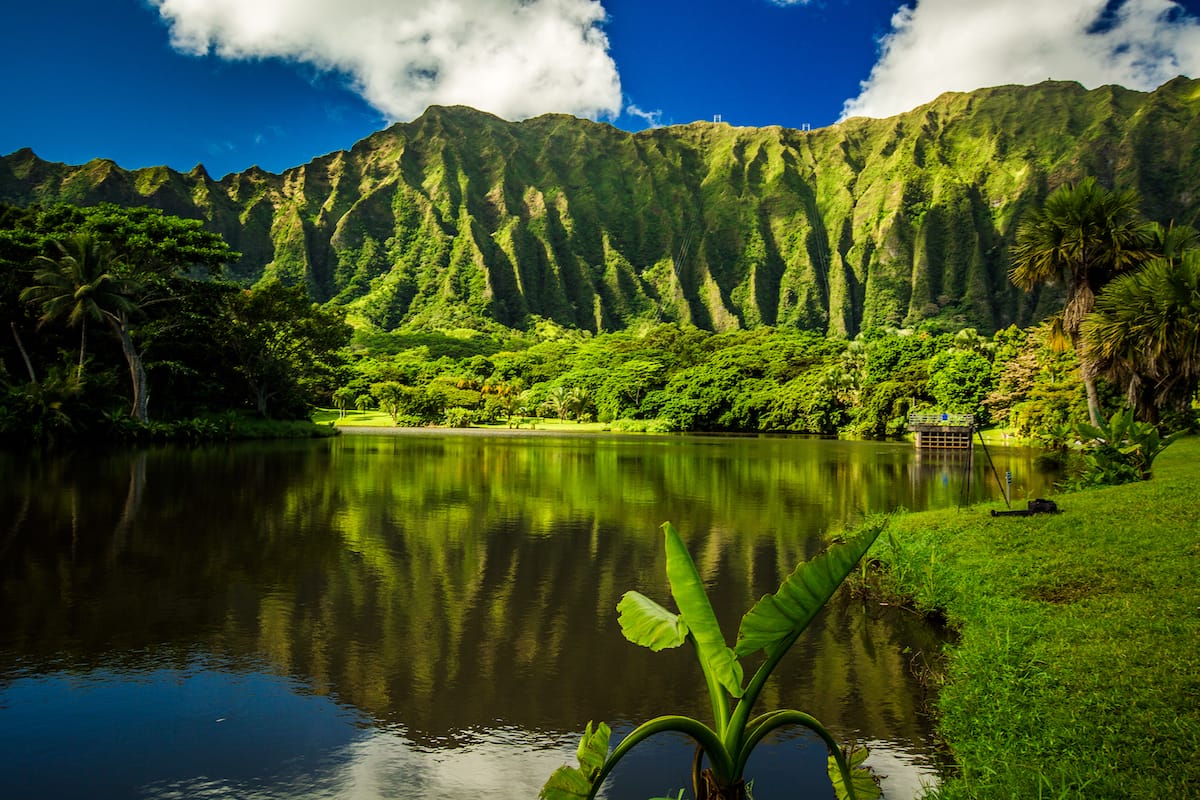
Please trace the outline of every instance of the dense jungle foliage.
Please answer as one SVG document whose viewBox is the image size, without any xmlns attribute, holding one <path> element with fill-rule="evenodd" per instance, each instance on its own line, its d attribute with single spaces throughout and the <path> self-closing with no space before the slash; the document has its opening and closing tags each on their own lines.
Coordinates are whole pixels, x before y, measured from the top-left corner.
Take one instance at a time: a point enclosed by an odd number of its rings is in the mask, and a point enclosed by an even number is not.
<svg viewBox="0 0 1200 800">
<path fill-rule="evenodd" d="M 342 308 L 312 304 L 303 288 L 265 279 L 249 288 L 225 280 L 221 270 L 237 256 L 220 237 L 194 222 L 144 208 L 55 206 L 4 209 L 0 216 L 1 304 L 10 325 L 0 341 L 0 375 L 6 387 L 0 410 L 0 435 L 25 441 L 153 435 L 215 437 L 230 429 L 231 413 L 252 412 L 263 418 L 304 419 L 316 406 L 385 410 L 395 424 L 463 426 L 541 417 L 606 423 L 612 430 L 784 432 L 882 437 L 904 434 L 910 412 L 972 413 L 980 426 L 994 425 L 1057 447 L 1080 435 L 1074 425 L 1088 419 L 1088 400 L 1078 355 L 1085 354 L 1085 375 L 1098 389 L 1096 425 L 1129 404 L 1143 421 L 1175 430 L 1193 427 L 1197 383 L 1200 255 L 1192 229 L 1147 225 L 1129 206 L 1137 257 L 1118 271 L 1092 268 L 1096 311 L 1083 314 L 1077 347 L 1067 346 L 1061 314 L 1024 329 L 1012 325 L 987 337 L 971 327 L 950 331 L 934 320 L 914 328 L 871 328 L 848 340 L 783 325 L 715 333 L 677 322 L 647 324 L 599 335 L 538 318 L 525 332 L 498 325 L 413 333 L 359 330 L 353 336 Z M 1040 280 L 1068 280 L 1053 259 Z"/>
<path fill-rule="evenodd" d="M 58 203 L 47 208 L 0 207 L 0 317 L 8 323 L 0 339 L 0 438 L 25 442 L 170 437 L 210 438 L 234 433 L 237 410 L 255 409 L 262 418 L 307 419 L 314 400 L 332 391 L 350 334 L 343 312 L 324 310 L 311 303 L 302 287 L 287 287 L 269 280 L 249 289 L 220 279 L 222 267 L 237 256 L 220 236 L 203 229 L 199 222 L 165 215 L 159 210 L 102 205 L 83 208 Z"/>
<path fill-rule="evenodd" d="M 994 330 L 1032 324 L 1062 306 L 1061 289 L 1047 284 L 1025 293 L 1007 279 L 1015 225 L 1055 187 L 1094 174 L 1103 185 L 1137 190 L 1149 219 L 1192 223 L 1200 207 L 1200 82 L 1179 77 L 1150 92 L 1058 82 L 951 93 L 891 119 L 857 118 L 811 132 L 699 122 L 632 133 L 564 115 L 546 115 L 514 124 L 466 107 L 440 107 L 277 175 L 255 168 L 214 179 L 200 166 L 184 174 L 164 167 L 129 170 L 102 158 L 77 166 L 46 162 L 27 149 L 0 157 L 0 202 L 145 205 L 202 222 L 240 253 L 227 265 L 227 277 L 250 284 L 269 279 L 306 286 L 312 299 L 346 308 L 354 325 L 382 330 L 485 329 L 491 323 L 527 330 L 540 318 L 597 334 L 668 321 L 719 332 L 763 326 L 804 329 L 843 339 L 887 327 Z"/>
</svg>

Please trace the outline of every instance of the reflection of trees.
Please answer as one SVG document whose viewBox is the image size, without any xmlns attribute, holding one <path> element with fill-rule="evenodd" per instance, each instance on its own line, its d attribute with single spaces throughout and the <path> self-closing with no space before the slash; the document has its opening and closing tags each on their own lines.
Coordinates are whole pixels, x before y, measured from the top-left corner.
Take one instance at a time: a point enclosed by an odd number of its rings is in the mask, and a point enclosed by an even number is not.
<svg viewBox="0 0 1200 800">
<path fill-rule="evenodd" d="M 705 714 L 702 680 L 687 651 L 652 654 L 623 641 L 613 609 L 621 593 L 632 587 L 667 600 L 659 523 L 670 518 L 684 535 L 713 591 L 718 613 L 731 636 L 741 613 L 816 547 L 814 534 L 862 512 L 927 505 L 932 489 L 910 479 L 911 451 L 890 445 L 757 439 L 582 439 L 348 436 L 334 441 L 153 450 L 131 455 L 1 462 L 10 478 L 0 490 L 11 527 L 0 566 L 0 651 L 82 665 L 140 658 L 138 650 L 165 647 L 261 660 L 388 723 L 403 725 L 416 740 L 505 723 L 536 729 L 574 730 L 589 718 L 644 718 L 667 710 Z M 856 613 L 838 613 L 812 632 L 765 701 L 811 709 L 843 730 L 856 727 L 878 738 L 908 738 L 916 706 L 896 631 Z"/>
</svg>

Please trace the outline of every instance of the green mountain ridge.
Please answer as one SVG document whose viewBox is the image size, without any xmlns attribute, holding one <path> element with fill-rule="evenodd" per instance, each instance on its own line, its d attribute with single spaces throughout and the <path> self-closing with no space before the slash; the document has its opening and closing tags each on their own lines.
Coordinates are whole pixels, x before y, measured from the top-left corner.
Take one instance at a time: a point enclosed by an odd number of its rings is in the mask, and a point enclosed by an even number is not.
<svg viewBox="0 0 1200 800">
<path fill-rule="evenodd" d="M 162 166 L 129 171 L 101 158 L 77 167 L 43 161 L 27 148 L 0 158 L 0 200 L 21 204 L 58 201 L 154 206 L 180 216 L 203 219 L 243 254 L 229 273 L 247 283 L 269 277 L 306 284 L 315 299 L 345 306 L 355 321 L 382 329 L 474 327 L 487 320 L 522 328 L 535 316 L 587 330 L 616 330 L 644 321 L 686 321 L 711 331 L 780 324 L 846 337 L 867 326 L 908 326 L 932 319 L 987 331 L 1040 318 L 1054 304 L 1053 290 L 1027 295 L 1009 285 L 1007 250 L 1021 214 L 1063 182 L 1094 174 L 1103 184 L 1138 189 L 1149 219 L 1193 223 L 1200 211 L 1200 81 L 1179 77 L 1150 92 L 1058 82 L 950 93 L 907 113 L 885 119 L 853 118 L 824 129 L 740 128 L 705 121 L 629 134 L 609 125 L 553 114 L 514 123 L 465 107 L 431 107 L 416 121 L 393 125 L 352 145 L 276 175 L 254 168 L 214 180 L 200 164 L 185 174 Z"/>
</svg>

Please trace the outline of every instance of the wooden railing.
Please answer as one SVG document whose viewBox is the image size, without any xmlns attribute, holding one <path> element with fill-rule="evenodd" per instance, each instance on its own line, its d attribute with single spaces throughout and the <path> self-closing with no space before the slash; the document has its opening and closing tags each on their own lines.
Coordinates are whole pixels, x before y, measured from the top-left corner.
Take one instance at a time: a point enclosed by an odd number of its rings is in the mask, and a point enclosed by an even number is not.
<svg viewBox="0 0 1200 800">
<path fill-rule="evenodd" d="M 973 427 L 974 423 L 974 414 L 936 412 L 909 413 L 908 422 L 909 427 L 921 425 L 928 426 Z"/>
</svg>

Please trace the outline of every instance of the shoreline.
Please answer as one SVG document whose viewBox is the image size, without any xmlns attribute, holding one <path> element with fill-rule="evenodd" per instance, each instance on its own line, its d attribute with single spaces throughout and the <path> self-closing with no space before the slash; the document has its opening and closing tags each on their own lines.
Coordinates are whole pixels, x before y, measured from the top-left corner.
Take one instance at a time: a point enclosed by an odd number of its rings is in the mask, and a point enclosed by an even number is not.
<svg viewBox="0 0 1200 800">
<path fill-rule="evenodd" d="M 604 430 L 586 430 L 572 431 L 557 429 L 524 428 L 454 427 L 425 426 L 421 427 L 405 426 L 334 426 L 335 431 L 348 435 L 406 435 L 423 436 L 427 435 L 516 436 L 559 436 L 636 435 L 631 432 Z"/>
</svg>

